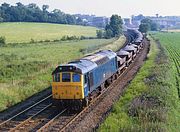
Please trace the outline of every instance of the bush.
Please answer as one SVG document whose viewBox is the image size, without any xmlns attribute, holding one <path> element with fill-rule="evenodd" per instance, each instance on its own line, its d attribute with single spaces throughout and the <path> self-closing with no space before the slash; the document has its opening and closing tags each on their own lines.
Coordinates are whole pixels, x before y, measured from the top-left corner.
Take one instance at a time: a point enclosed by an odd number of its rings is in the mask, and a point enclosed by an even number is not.
<svg viewBox="0 0 180 132">
<path fill-rule="evenodd" d="M 51 42 L 51 41 L 47 39 L 43 42 Z"/>
<path fill-rule="evenodd" d="M 62 41 L 66 41 L 67 40 L 67 36 L 66 35 L 62 37 L 61 40 Z"/>
<path fill-rule="evenodd" d="M 113 37 L 113 32 L 112 31 L 108 29 L 109 30 L 106 30 L 105 34 L 104 32 L 104 37 L 107 39 L 109 39 Z"/>
<path fill-rule="evenodd" d="M 2 36 L 0 38 L 0 46 L 5 46 L 6 42 L 6 38 Z"/>
<path fill-rule="evenodd" d="M 101 30 L 96 30 L 97 39 L 98 38 L 100 39 L 103 38 L 103 31 Z"/>
<path fill-rule="evenodd" d="M 86 38 L 85 36 L 81 36 L 80 39 L 81 40 L 87 39 Z"/>
<path fill-rule="evenodd" d="M 30 43 L 35 43 L 35 40 L 32 38 L 31 37 Z"/>
<path fill-rule="evenodd" d="M 70 36 L 66 35 L 68 36 L 63 36 L 61 39 L 61 41 L 74 40 L 80 40 L 80 38 L 75 36 Z"/>
</svg>

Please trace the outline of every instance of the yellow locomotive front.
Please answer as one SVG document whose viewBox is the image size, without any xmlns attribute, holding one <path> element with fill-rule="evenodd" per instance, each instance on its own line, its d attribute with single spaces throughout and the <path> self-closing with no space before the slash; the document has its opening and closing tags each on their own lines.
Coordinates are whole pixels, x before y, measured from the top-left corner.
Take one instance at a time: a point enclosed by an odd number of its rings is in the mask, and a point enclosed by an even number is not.
<svg viewBox="0 0 180 132">
<path fill-rule="evenodd" d="M 63 107 L 68 107 L 81 106 L 84 98 L 83 78 L 83 76 L 79 70 L 74 66 L 70 65 L 64 65 L 62 66 L 58 66 L 52 74 L 53 81 L 52 84 L 52 94 L 53 102 L 56 106 Z"/>
<path fill-rule="evenodd" d="M 82 99 L 84 98 L 83 83 L 83 78 L 81 74 L 72 72 L 58 72 L 60 73 L 56 73 L 53 75 L 52 90 L 53 98 L 56 99 L 60 100 L 61 99 Z"/>
</svg>

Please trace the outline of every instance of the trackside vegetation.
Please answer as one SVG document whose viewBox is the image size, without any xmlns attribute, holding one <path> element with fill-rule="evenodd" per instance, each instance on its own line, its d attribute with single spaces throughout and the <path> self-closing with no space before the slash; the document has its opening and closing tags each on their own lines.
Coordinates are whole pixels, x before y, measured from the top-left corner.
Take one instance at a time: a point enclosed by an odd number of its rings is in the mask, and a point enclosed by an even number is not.
<svg viewBox="0 0 180 132">
<path fill-rule="evenodd" d="M 169 55 L 168 51 L 165 46 L 165 44 L 174 46 L 175 44 L 170 43 L 175 40 L 174 37 L 168 37 L 169 34 L 166 34 L 166 36 L 169 40 L 169 42 L 167 40 L 163 40 L 165 34 L 158 34 L 156 33 L 153 35 L 154 41 L 151 37 L 151 45 L 149 54 L 147 59 L 142 67 L 137 74 L 120 99 L 113 107 L 112 111 L 105 121 L 99 129 L 99 131 L 172 131 L 172 132 L 180 130 L 180 104 L 177 86 L 177 70 L 174 66 L 174 63 Z M 160 41 L 156 39 L 159 37 Z"/>
</svg>

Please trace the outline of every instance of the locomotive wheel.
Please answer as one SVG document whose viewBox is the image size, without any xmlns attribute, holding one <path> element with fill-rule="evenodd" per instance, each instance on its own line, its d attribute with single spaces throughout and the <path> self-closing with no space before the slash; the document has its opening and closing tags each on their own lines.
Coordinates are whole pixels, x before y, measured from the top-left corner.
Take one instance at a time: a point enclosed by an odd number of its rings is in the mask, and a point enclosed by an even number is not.
<svg viewBox="0 0 180 132">
<path fill-rule="evenodd" d="M 85 98 L 83 101 L 83 106 L 86 107 L 89 105 L 89 101 L 88 98 Z"/>
</svg>

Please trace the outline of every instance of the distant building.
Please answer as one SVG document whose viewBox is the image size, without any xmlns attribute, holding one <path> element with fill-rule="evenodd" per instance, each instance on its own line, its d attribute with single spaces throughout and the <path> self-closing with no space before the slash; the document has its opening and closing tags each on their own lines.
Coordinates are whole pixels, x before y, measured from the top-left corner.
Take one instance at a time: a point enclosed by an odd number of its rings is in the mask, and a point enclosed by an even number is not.
<svg viewBox="0 0 180 132">
<path fill-rule="evenodd" d="M 162 27 L 174 27 L 179 25 L 180 21 L 180 16 L 165 16 L 163 17 L 158 15 L 160 14 L 155 14 L 155 16 L 144 16 L 141 14 L 137 16 L 135 16 L 133 15 L 131 19 L 131 24 L 135 27 L 139 27 L 140 24 L 142 19 L 147 18 L 151 19 L 153 21 L 158 24 Z"/>
<path fill-rule="evenodd" d="M 109 20 L 108 18 L 104 17 L 94 17 L 92 21 L 91 26 L 97 26 L 95 27 L 103 28 L 108 24 Z"/>
<path fill-rule="evenodd" d="M 158 17 L 154 17 L 150 16 L 152 17 L 147 17 L 149 18 L 160 25 L 167 27 L 172 27 L 178 25 L 178 24 L 180 21 L 180 16 L 167 16 L 161 17 L 163 16 Z"/>
<path fill-rule="evenodd" d="M 86 21 L 86 25 L 90 26 L 94 26 L 100 28 L 105 28 L 106 24 L 109 22 L 109 18 L 107 17 L 102 16 L 104 17 L 98 17 L 94 15 L 87 15 L 75 14 L 76 17 L 80 17 L 85 23 Z"/>
</svg>

